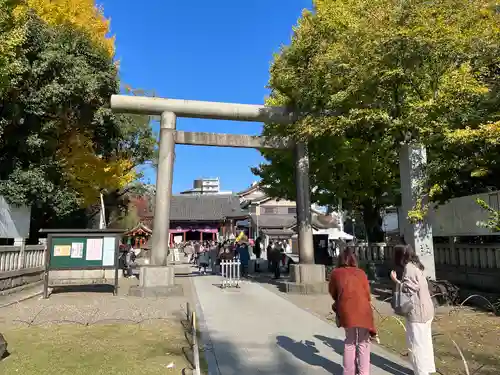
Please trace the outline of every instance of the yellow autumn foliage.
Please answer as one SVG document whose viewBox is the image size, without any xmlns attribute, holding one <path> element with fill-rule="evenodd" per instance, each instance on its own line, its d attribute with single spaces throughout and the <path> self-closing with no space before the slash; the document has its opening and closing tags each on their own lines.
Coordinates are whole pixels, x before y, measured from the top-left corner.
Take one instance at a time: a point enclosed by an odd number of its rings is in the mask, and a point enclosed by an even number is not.
<svg viewBox="0 0 500 375">
<path fill-rule="evenodd" d="M 94 0 L 23 0 L 16 10 L 17 16 L 25 14 L 30 9 L 34 10 L 44 21 L 51 25 L 56 25 L 69 23 L 85 31 L 96 44 L 103 47 L 108 52 L 111 57 L 114 56 L 115 45 L 115 38 L 109 36 L 110 26 L 110 21 L 105 18 L 102 7 L 97 5 Z"/>
<path fill-rule="evenodd" d="M 100 191 L 105 190 L 109 192 L 121 189 L 138 178 L 132 162 L 128 159 L 116 158 L 109 160 L 97 156 L 91 141 L 87 136 L 74 132 L 66 137 L 67 141 L 62 144 L 57 153 L 57 158 L 63 167 L 66 177 L 74 189 L 80 193 L 82 208 L 98 202 Z"/>
<path fill-rule="evenodd" d="M 454 130 L 446 133 L 447 142 L 451 144 L 459 145 L 463 145 L 470 144 L 476 142 L 480 142 L 494 146 L 500 145 L 500 121 L 497 122 L 484 124 L 475 129 L 467 128 Z"/>
<path fill-rule="evenodd" d="M 3 91 L 8 85 L 10 76 L 16 73 L 23 68 L 17 59 L 16 61 L 16 52 L 18 47 L 22 42 L 24 38 L 24 29 L 19 25 L 11 25 L 12 6 L 4 0 L 0 0 L 0 97 Z"/>
</svg>

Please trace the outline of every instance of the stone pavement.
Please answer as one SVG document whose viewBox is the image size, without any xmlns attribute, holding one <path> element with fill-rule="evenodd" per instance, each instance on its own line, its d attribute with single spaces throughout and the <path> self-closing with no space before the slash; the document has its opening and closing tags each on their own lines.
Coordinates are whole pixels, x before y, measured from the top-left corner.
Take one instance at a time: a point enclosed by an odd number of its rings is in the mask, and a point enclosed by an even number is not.
<svg viewBox="0 0 500 375">
<path fill-rule="evenodd" d="M 256 283 L 245 282 L 240 289 L 220 289 L 220 276 L 201 276 L 192 278 L 198 297 L 197 311 L 200 316 L 200 328 L 210 375 L 297 375 L 342 374 L 343 330 L 327 323 Z M 395 375 L 412 374 L 403 360 L 375 345 L 372 348 L 372 375 L 390 374 Z"/>
</svg>

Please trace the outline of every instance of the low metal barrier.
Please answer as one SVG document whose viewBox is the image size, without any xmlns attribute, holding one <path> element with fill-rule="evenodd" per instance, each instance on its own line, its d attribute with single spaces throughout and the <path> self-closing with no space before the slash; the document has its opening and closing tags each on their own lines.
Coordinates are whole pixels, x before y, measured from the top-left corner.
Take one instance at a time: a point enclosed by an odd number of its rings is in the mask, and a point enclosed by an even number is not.
<svg viewBox="0 0 500 375">
<path fill-rule="evenodd" d="M 189 329 L 191 336 L 191 348 L 193 352 L 193 368 L 194 366 L 193 373 L 195 375 L 201 375 L 200 359 L 199 355 L 198 334 L 197 327 L 196 312 L 192 311 L 189 303 L 187 303 L 186 309 L 187 321 L 189 325 Z"/>
<path fill-rule="evenodd" d="M 221 274 L 223 279 L 222 282 L 222 288 L 233 287 L 238 288 L 240 283 L 240 276 L 241 262 L 237 258 L 232 260 L 221 260 Z"/>
</svg>

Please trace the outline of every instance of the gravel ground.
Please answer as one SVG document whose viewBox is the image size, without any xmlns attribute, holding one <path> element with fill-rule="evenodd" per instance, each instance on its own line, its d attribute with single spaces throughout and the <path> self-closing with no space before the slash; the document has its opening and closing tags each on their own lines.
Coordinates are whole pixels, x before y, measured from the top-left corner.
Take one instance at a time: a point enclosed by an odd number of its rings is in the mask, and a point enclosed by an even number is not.
<svg viewBox="0 0 500 375">
<path fill-rule="evenodd" d="M 120 279 L 120 294 L 114 297 L 110 291 L 95 286 L 92 291 L 83 289 L 77 290 L 67 289 L 63 292 L 53 293 L 47 300 L 37 297 L 5 307 L 0 309 L 0 326 L 60 324 L 68 323 L 86 325 L 108 323 L 143 323 L 165 319 L 178 319 L 184 316 L 187 301 L 193 303 L 193 293 L 190 277 L 182 276 L 176 278 L 176 282 L 182 285 L 185 295 L 181 297 L 157 298 L 141 298 L 128 296 L 127 292 L 130 286 L 138 283 L 138 279 Z"/>
</svg>

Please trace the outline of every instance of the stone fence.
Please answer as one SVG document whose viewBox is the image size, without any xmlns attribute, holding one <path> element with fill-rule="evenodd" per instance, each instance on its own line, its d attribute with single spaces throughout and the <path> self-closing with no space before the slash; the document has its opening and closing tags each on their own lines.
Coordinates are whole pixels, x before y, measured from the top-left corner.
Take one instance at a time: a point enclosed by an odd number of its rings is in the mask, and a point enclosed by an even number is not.
<svg viewBox="0 0 500 375">
<path fill-rule="evenodd" d="M 437 277 L 441 279 L 445 279 L 455 284 L 462 286 L 487 292 L 500 293 L 500 244 L 479 245 L 450 243 L 446 244 L 439 243 L 435 243 L 434 247 Z"/>
<path fill-rule="evenodd" d="M 447 280 L 462 287 L 481 290 L 487 292 L 500 293 L 500 244 L 478 245 L 451 243 L 435 243 L 434 247 L 436 267 L 436 275 L 438 279 Z M 23 246 L 0 246 L 0 294 L 4 291 L 42 280 L 44 271 L 45 245 L 27 245 Z M 383 243 L 375 243 L 368 245 L 359 245 L 354 248 L 360 263 L 372 262 L 377 265 L 379 276 L 387 276 L 388 272 L 392 267 L 392 260 L 394 256 L 394 246 Z"/>
<path fill-rule="evenodd" d="M 6 290 L 37 282 L 42 280 L 44 271 L 45 251 L 45 245 L 27 245 L 25 246 L 0 246 L 0 294 Z"/>
<path fill-rule="evenodd" d="M 437 279 L 447 280 L 462 287 L 480 290 L 485 292 L 500 293 L 500 243 L 485 245 L 460 244 L 449 242 L 451 243 L 435 243 L 434 248 Z M 394 258 L 394 247 L 383 243 L 374 243 L 369 245 L 359 245 L 355 247 L 356 254 L 360 262 L 374 262 L 377 266 L 379 273 L 387 273 L 392 266 L 392 261 Z"/>
<path fill-rule="evenodd" d="M 365 244 L 361 244 L 354 246 L 357 259 L 361 262 L 373 262 L 381 264 L 385 263 L 393 258 L 393 246 L 382 243 L 371 243 L 369 246 Z"/>
</svg>

